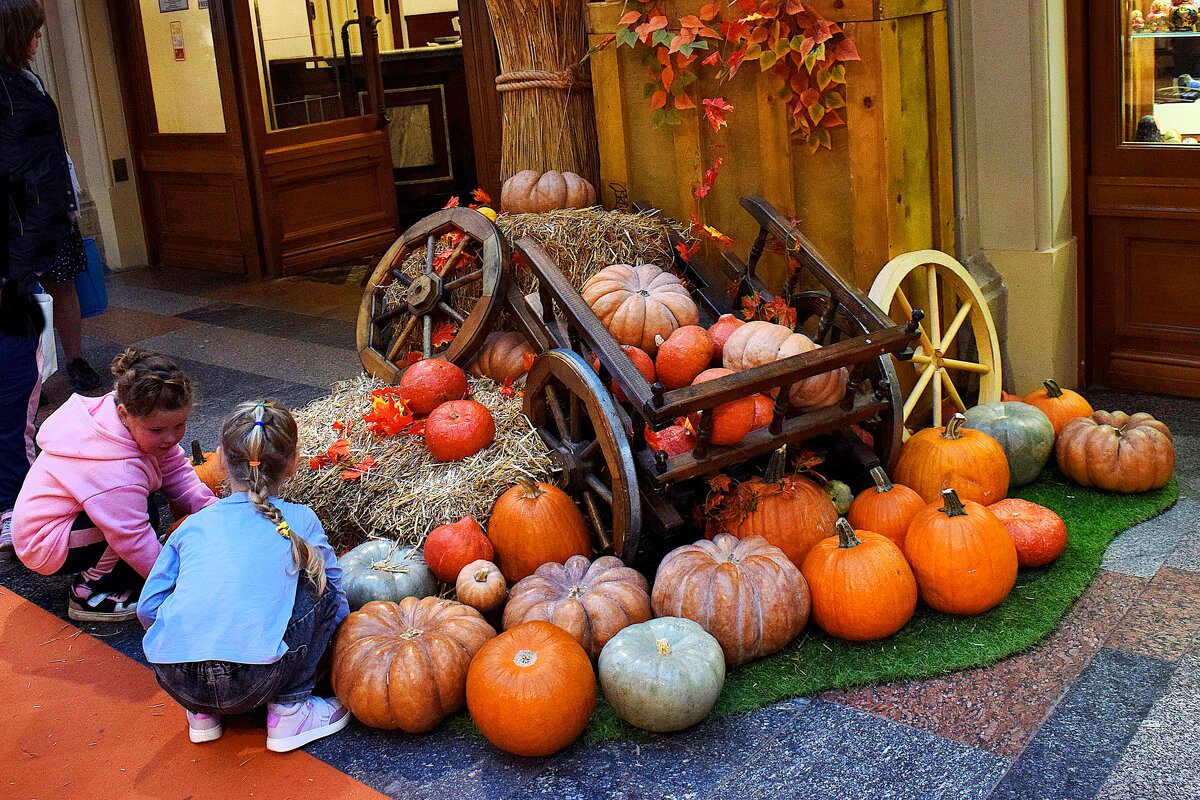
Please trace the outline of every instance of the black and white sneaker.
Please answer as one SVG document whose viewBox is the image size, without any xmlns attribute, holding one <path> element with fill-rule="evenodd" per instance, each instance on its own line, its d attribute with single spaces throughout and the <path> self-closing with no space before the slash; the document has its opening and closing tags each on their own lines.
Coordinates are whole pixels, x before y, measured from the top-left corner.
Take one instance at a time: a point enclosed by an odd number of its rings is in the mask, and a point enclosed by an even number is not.
<svg viewBox="0 0 1200 800">
<path fill-rule="evenodd" d="M 106 591 L 94 591 L 86 581 L 77 579 L 69 590 L 68 618 L 75 621 L 100 622 L 124 622 L 136 619 L 137 613 L 137 602 L 131 589 L 116 594 Z"/>
<path fill-rule="evenodd" d="M 74 392 L 81 393 L 93 391 L 101 386 L 101 377 L 84 358 L 80 357 L 69 362 L 65 368 Z"/>
</svg>

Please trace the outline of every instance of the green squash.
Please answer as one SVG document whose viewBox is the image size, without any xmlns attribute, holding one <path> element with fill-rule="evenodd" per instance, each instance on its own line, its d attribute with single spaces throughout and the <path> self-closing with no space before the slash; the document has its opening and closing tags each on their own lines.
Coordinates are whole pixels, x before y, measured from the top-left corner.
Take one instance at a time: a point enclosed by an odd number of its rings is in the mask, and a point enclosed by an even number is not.
<svg viewBox="0 0 1200 800">
<path fill-rule="evenodd" d="M 1009 401 L 978 405 L 966 411 L 966 426 L 986 433 L 1000 444 L 1007 457 L 1010 473 L 1010 487 L 1024 485 L 1034 480 L 1046 465 L 1053 450 L 1055 436 L 1053 425 L 1047 415 L 1035 406 L 1022 402 Z"/>
<path fill-rule="evenodd" d="M 375 539 L 362 543 L 337 560 L 342 570 L 340 584 L 347 596 L 350 609 L 355 611 L 369 602 L 378 600 L 396 602 L 410 596 L 420 598 L 437 594 L 437 581 L 426 564 L 421 550 L 416 548 L 399 548 L 390 540 Z"/>
<path fill-rule="evenodd" d="M 624 628 L 605 645 L 599 659 L 599 677 L 605 696 L 621 717 L 636 727 L 655 732 L 671 732 L 685 729 L 701 721 L 712 709 L 723 687 L 725 676 L 725 657 L 719 643 L 696 622 L 676 617 L 661 617 Z"/>
</svg>

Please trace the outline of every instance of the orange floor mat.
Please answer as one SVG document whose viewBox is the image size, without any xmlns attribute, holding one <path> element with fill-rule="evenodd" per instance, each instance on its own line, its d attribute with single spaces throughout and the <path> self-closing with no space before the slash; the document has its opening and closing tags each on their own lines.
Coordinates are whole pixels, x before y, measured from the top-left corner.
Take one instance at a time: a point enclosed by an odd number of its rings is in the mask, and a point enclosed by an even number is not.
<svg viewBox="0 0 1200 800">
<path fill-rule="evenodd" d="M 158 687 L 150 670 L 9 591 L 0 588 L 0 765 L 0 797 L 12 800 L 93 797 L 116 800 L 184 798 L 276 798 L 334 800 L 338 798 L 380 798 L 384 796 L 302 751 L 280 754 L 265 750 L 265 730 L 236 717 L 220 741 L 199 745 L 189 742 L 183 710 Z"/>
</svg>

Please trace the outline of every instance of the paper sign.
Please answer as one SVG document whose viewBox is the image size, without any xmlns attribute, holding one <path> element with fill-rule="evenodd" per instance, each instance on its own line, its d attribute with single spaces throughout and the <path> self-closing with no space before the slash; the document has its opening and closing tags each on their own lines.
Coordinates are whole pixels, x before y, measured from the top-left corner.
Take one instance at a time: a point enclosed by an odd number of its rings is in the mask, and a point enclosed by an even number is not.
<svg viewBox="0 0 1200 800">
<path fill-rule="evenodd" d="M 183 61 L 186 59 L 182 23 L 178 21 L 172 21 L 170 24 L 170 29 L 173 51 L 174 49 L 174 57 L 176 61 Z"/>
<path fill-rule="evenodd" d="M 198 4 L 197 8 L 201 10 L 207 9 L 209 6 L 209 0 L 198 0 Z"/>
<path fill-rule="evenodd" d="M 189 0 L 159 0 L 160 13 L 166 13 L 178 11 L 186 11 L 189 7 Z"/>
</svg>

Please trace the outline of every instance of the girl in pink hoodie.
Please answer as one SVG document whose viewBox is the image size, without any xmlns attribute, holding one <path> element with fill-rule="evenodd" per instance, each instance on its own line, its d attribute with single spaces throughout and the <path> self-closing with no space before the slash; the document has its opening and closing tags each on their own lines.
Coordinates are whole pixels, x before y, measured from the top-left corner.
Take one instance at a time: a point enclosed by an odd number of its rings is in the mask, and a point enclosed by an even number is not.
<svg viewBox="0 0 1200 800">
<path fill-rule="evenodd" d="M 173 509 L 190 514 L 217 501 L 212 492 L 198 479 L 180 446 L 193 400 L 192 383 L 174 362 L 162 355 L 130 348 L 114 360 L 115 391 L 101 397 L 74 395 L 44 422 L 36 438 L 41 451 L 21 488 L 13 514 L 12 538 L 17 555 L 27 567 L 45 575 L 79 573 L 70 587 L 68 617 L 80 621 L 124 621 L 136 618 L 136 594 L 162 549 L 147 513 L 150 493 L 162 489 Z"/>
</svg>

